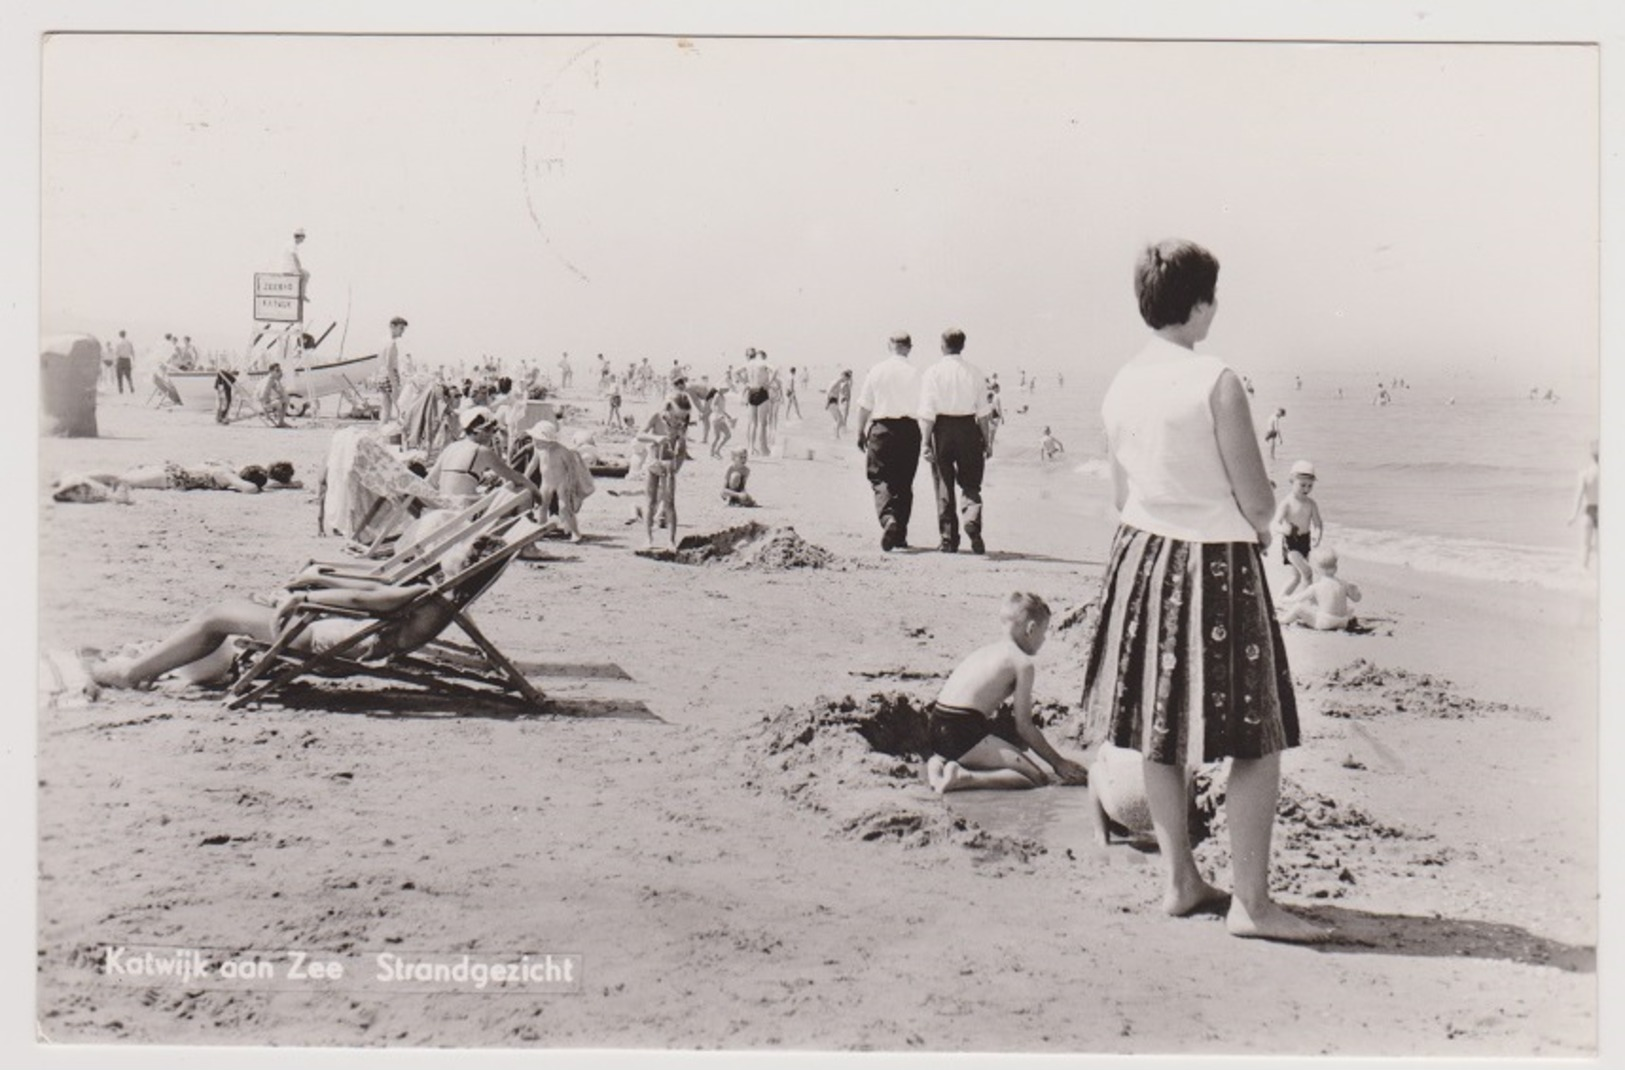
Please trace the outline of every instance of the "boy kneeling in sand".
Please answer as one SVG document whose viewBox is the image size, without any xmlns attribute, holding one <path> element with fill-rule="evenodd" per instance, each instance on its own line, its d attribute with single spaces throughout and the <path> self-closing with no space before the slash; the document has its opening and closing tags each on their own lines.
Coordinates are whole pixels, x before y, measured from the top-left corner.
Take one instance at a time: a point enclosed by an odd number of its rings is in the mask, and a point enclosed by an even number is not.
<svg viewBox="0 0 1625 1070">
<path fill-rule="evenodd" d="M 1319 630 L 1340 630 L 1356 624 L 1349 603 L 1361 601 L 1361 592 L 1355 584 L 1342 580 L 1337 576 L 1338 560 L 1335 550 L 1330 547 L 1318 547 L 1309 555 L 1309 562 L 1313 571 L 1313 582 L 1286 601 L 1279 614 L 1281 624 L 1300 624 Z"/>
<path fill-rule="evenodd" d="M 1045 760 L 1065 784 L 1085 783 L 1085 768 L 1058 755 L 1032 721 L 1031 708 L 1035 667 L 1033 659 L 1046 640 L 1051 610 L 1039 596 L 1016 591 L 1007 598 L 1000 614 L 1006 631 L 1005 637 L 970 654 L 953 670 L 928 712 L 930 741 L 933 752 L 927 763 L 927 780 L 936 792 L 972 789 L 1023 789 L 1045 785 L 1047 776 L 1015 746 L 991 734 L 994 716 L 1004 699 L 1011 699 L 1017 732 L 1027 747 Z"/>
</svg>

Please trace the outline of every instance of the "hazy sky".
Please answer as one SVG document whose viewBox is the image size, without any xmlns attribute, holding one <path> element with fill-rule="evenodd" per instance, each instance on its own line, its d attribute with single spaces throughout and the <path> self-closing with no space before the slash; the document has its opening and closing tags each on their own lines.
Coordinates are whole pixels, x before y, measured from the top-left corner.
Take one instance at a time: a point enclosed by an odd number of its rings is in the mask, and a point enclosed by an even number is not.
<svg viewBox="0 0 1625 1070">
<path fill-rule="evenodd" d="M 756 344 L 782 364 L 866 364 L 898 327 L 924 339 L 953 324 L 969 332 L 971 353 L 989 368 L 1111 368 L 1138 344 L 1129 268 L 1143 242 L 1177 234 L 1205 243 L 1221 258 L 1220 312 L 1209 346 L 1241 366 L 1343 376 L 1365 368 L 1420 378 L 1463 370 L 1523 386 L 1586 374 L 1598 361 L 1598 60 L 1592 47 L 1556 46 L 667 38 L 174 36 L 54 36 L 43 49 L 41 291 L 44 329 L 131 330 L 143 346 L 165 330 L 190 333 L 206 347 L 240 348 L 250 331 L 252 273 L 276 268 L 294 225 L 304 226 L 316 327 L 338 320 L 350 356 L 375 350 L 391 314 L 409 317 L 408 349 L 429 363 L 489 354 L 556 361 L 560 351 L 717 368 Z"/>
</svg>

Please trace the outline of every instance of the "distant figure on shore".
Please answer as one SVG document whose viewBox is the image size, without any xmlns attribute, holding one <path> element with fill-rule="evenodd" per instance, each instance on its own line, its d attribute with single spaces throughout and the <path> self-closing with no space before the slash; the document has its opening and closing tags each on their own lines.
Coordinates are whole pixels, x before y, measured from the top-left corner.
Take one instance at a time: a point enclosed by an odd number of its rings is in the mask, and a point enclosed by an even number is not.
<svg viewBox="0 0 1625 1070">
<path fill-rule="evenodd" d="M 289 401 L 280 363 L 272 363 L 258 388 L 256 400 L 262 412 L 273 421 L 274 425 L 280 428 L 287 427 L 286 417 Z"/>
<path fill-rule="evenodd" d="M 380 350 L 383 400 L 380 420 L 386 423 L 396 418 L 401 385 L 399 342 L 409 322 L 403 317 L 397 316 L 391 319 L 389 326 L 390 334 Z"/>
<path fill-rule="evenodd" d="M 573 369 L 566 350 L 562 355 L 558 365 L 560 373 L 560 390 L 569 389 L 573 383 Z"/>
<path fill-rule="evenodd" d="M 691 404 L 686 395 L 678 394 L 668 400 L 663 408 L 652 415 L 638 441 L 647 444 L 646 475 L 646 505 L 644 512 L 647 546 L 654 547 L 654 526 L 657 520 L 668 529 L 670 547 L 675 550 L 678 542 L 677 531 L 676 480 L 683 464 L 688 458 L 686 438 Z"/>
<path fill-rule="evenodd" d="M 832 416 L 834 437 L 838 439 L 844 434 L 847 428 L 851 397 L 853 376 L 851 370 L 842 370 L 826 390 L 826 410 Z"/>
<path fill-rule="evenodd" d="M 1282 536 L 1282 560 L 1295 571 L 1280 594 L 1283 599 L 1290 597 L 1300 586 L 1308 586 L 1312 581 L 1312 570 L 1308 561 L 1310 550 L 1319 543 L 1324 534 L 1319 506 L 1310 496 L 1316 483 L 1314 464 L 1304 459 L 1294 463 L 1291 469 L 1291 490 L 1277 505 L 1272 521 L 1272 529 Z"/>
<path fill-rule="evenodd" d="M 1174 917 L 1220 908 L 1228 897 L 1227 930 L 1235 936 L 1297 941 L 1323 940 L 1327 932 L 1281 907 L 1270 894 L 1270 843 L 1279 797 L 1281 752 L 1299 744 L 1298 711 L 1285 649 L 1266 579 L 1261 550 L 1269 546 L 1274 502 L 1243 382 L 1223 361 L 1193 351 L 1207 336 L 1215 314 L 1218 262 L 1207 250 L 1189 241 L 1167 240 L 1145 248 L 1133 276 L 1141 316 L 1153 334 L 1115 376 L 1101 404 L 1120 524 L 1113 542 L 1086 656 L 1082 703 L 1092 737 L 1139 752 L 1150 814 L 1166 876 L 1161 909 Z M 1230 758 L 1226 803 L 1233 891 L 1229 896 L 1203 879 L 1189 842 L 1190 766 Z"/>
<path fill-rule="evenodd" d="M 760 456 L 768 456 L 770 449 L 767 404 L 771 396 L 770 384 L 777 376 L 776 370 L 767 362 L 766 354 L 752 351 L 745 368 L 746 376 L 746 392 L 745 397 L 748 407 L 747 444 L 751 451 Z"/>
<path fill-rule="evenodd" d="M 1322 546 L 1313 550 L 1308 559 L 1314 574 L 1314 581 L 1290 597 L 1284 597 L 1279 619 L 1282 624 L 1297 624 L 1317 630 L 1344 630 L 1356 623 L 1349 603 L 1361 601 L 1361 593 L 1358 586 L 1338 577 L 1338 556 L 1332 547 Z"/>
<path fill-rule="evenodd" d="M 118 393 L 123 395 L 125 384 L 129 385 L 131 395 L 135 393 L 133 382 L 133 361 L 135 354 L 134 347 L 127 337 L 126 331 L 121 329 L 118 333 L 118 341 L 114 344 L 115 372 Z"/>
<path fill-rule="evenodd" d="M 983 535 L 982 486 L 986 460 L 992 453 L 986 426 L 990 411 L 982 371 L 962 358 L 966 337 L 963 331 L 952 327 L 941 334 L 942 357 L 922 374 L 919 413 L 924 457 L 932 472 L 936 497 L 941 552 L 958 553 L 962 526 L 973 554 L 985 554 Z M 964 499 L 962 519 L 956 497 L 956 487 Z"/>
<path fill-rule="evenodd" d="M 1039 446 L 1039 453 L 1042 461 L 1048 462 L 1058 457 L 1064 450 L 1064 445 L 1053 434 L 1050 427 L 1046 426 L 1043 431 Z"/>
<path fill-rule="evenodd" d="M 284 274 L 297 275 L 300 280 L 300 294 L 304 299 L 309 300 L 308 286 L 309 273 L 303 266 L 299 249 L 306 237 L 304 228 L 297 228 L 292 234 L 292 243 L 284 252 L 282 269 Z"/>
<path fill-rule="evenodd" d="M 1265 440 L 1269 447 L 1270 460 L 1275 460 L 1278 446 L 1284 444 L 1284 439 L 1281 432 L 1280 421 L 1286 414 L 1286 409 L 1278 407 L 1270 419 L 1265 437 Z"/>
<path fill-rule="evenodd" d="M 223 366 L 216 369 L 213 385 L 217 397 L 216 422 L 223 425 L 229 422 L 230 413 L 236 381 L 236 372 Z"/>
<path fill-rule="evenodd" d="M 710 416 L 712 439 L 710 455 L 714 458 L 720 458 L 723 447 L 731 438 L 738 419 L 727 410 L 727 401 L 732 388 L 726 382 L 718 388 L 712 399 Z"/>
<path fill-rule="evenodd" d="M 927 781 L 937 793 L 973 789 L 1024 789 L 1043 786 L 1049 779 L 1018 746 L 991 733 L 1001 703 L 1009 699 L 1016 732 L 1023 744 L 1049 764 L 1064 784 L 1084 783 L 1087 775 L 1083 767 L 1058 754 L 1032 720 L 1032 694 L 1036 671 L 1034 659 L 1047 638 L 1051 612 L 1044 600 L 1035 594 L 1016 592 L 1006 598 L 1000 612 L 1004 634 L 1000 639 L 971 653 L 953 670 L 927 711 L 931 754 L 927 762 Z"/>
<path fill-rule="evenodd" d="M 1571 525 L 1583 516 L 1582 537 L 1582 569 L 1589 569 L 1595 551 L 1598 531 L 1599 483 L 1600 471 L 1598 459 L 1599 452 L 1597 440 L 1592 440 L 1589 448 L 1590 460 L 1581 468 L 1573 511 L 1567 522 Z"/>
<path fill-rule="evenodd" d="M 784 414 L 787 420 L 793 409 L 796 419 L 805 419 L 799 405 L 797 379 L 797 367 L 791 366 L 784 385 Z"/>
<path fill-rule="evenodd" d="M 908 332 L 895 332 L 888 340 L 890 355 L 869 370 L 858 392 L 857 445 L 866 458 L 865 474 L 872 490 L 875 510 L 882 531 L 881 550 L 906 549 L 913 504 L 913 488 L 921 453 L 921 428 L 916 418 L 920 402 L 920 374 L 909 358 L 913 346 Z"/>
<path fill-rule="evenodd" d="M 745 507 L 755 507 L 757 503 L 747 490 L 750 471 L 748 464 L 748 451 L 742 447 L 731 450 L 731 464 L 725 473 L 721 499 L 730 506 Z"/>
</svg>

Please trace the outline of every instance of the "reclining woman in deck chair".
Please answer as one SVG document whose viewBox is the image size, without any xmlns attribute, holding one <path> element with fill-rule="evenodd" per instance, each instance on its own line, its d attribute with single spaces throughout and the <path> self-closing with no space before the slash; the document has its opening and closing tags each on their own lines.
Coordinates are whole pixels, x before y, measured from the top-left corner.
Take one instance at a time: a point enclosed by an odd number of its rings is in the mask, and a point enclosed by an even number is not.
<svg viewBox="0 0 1625 1070">
<path fill-rule="evenodd" d="M 193 683 L 216 683 L 228 675 L 235 655 L 233 639 L 241 635 L 265 644 L 273 643 L 290 617 L 304 605 L 377 614 L 404 607 L 422 592 L 419 584 L 396 584 L 351 576 L 333 576 L 308 569 L 288 585 L 288 593 L 271 606 L 245 598 L 231 598 L 198 614 L 156 646 L 136 657 L 116 657 L 89 663 L 86 670 L 95 684 L 115 688 L 139 688 L 172 671 L 180 670 Z M 458 607 L 443 599 L 429 599 L 383 632 L 367 641 L 372 646 L 411 650 L 437 636 L 454 617 Z M 291 648 L 317 654 L 350 638 L 372 621 L 339 617 L 316 621 L 298 636 Z M 439 559 L 440 572 L 452 576 L 474 565 L 505 545 L 502 539 L 483 535 L 451 546 Z M 365 657 L 365 651 L 356 651 L 353 657 Z"/>
</svg>

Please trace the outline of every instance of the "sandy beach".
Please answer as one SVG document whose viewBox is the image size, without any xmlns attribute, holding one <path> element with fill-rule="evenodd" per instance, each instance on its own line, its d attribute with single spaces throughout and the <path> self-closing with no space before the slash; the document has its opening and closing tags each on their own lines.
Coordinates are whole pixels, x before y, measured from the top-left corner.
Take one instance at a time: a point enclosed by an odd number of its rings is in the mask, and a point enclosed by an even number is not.
<svg viewBox="0 0 1625 1070">
<path fill-rule="evenodd" d="M 1153 847 L 1090 845 L 1082 788 L 935 796 L 906 749 L 909 719 L 961 656 L 994 636 L 1000 597 L 1030 589 L 1055 607 L 1057 625 L 1039 659 L 1037 705 L 1062 752 L 1082 757 L 1082 644 L 1112 529 L 1104 484 L 994 457 L 986 481 L 987 556 L 881 551 L 860 452 L 815 413 L 787 427 L 784 455 L 752 462 L 757 510 L 728 509 L 717 497 L 725 465 L 698 450 L 678 487 L 682 535 L 716 533 L 748 522 L 795 531 L 777 557 L 748 547 L 698 566 L 645 558 L 617 480 L 601 479 L 580 516 L 586 542 L 544 541 L 542 561 L 519 561 L 473 611 L 476 621 L 549 697 L 540 713 L 496 702 L 466 709 L 369 687 L 325 684 L 258 708 L 229 712 L 208 689 L 105 692 L 93 702 L 42 693 L 38 724 L 38 1031 L 48 1043 L 852 1050 L 1530 1057 L 1594 1055 L 1597 1042 L 1597 609 L 1594 597 L 1513 584 L 1479 583 L 1345 558 L 1343 574 L 1362 585 L 1373 634 L 1287 632 L 1305 739 L 1285 760 L 1273 884 L 1284 903 L 1337 930 L 1334 941 L 1310 948 L 1232 939 L 1218 917 L 1171 920 L 1157 912 L 1161 869 Z M 162 460 L 290 461 L 312 489 L 334 422 L 281 430 L 102 395 L 99 438 L 40 440 L 40 643 L 51 651 L 155 639 L 222 595 L 272 590 L 308 557 L 336 555 L 339 540 L 317 536 L 313 489 L 260 494 L 136 492 L 134 505 L 52 504 L 47 487 L 56 474 Z M 378 955 L 579 955 L 580 985 L 567 994 L 413 991 L 360 979 L 235 985 L 109 976 L 106 949 L 123 946 L 304 954 L 372 963 Z M 920 472 L 912 543 L 933 544 L 929 477 Z M 1227 880 L 1222 833 L 1198 853 Z"/>
</svg>

